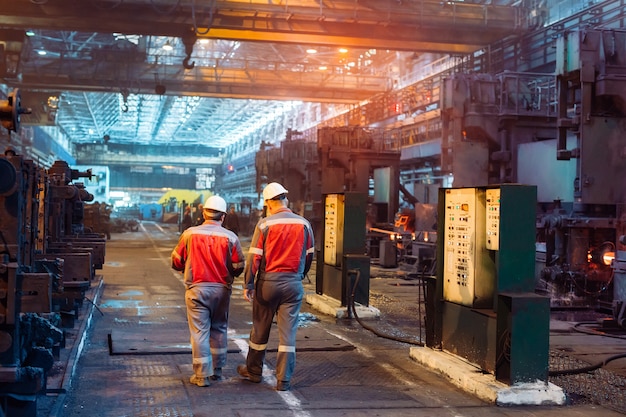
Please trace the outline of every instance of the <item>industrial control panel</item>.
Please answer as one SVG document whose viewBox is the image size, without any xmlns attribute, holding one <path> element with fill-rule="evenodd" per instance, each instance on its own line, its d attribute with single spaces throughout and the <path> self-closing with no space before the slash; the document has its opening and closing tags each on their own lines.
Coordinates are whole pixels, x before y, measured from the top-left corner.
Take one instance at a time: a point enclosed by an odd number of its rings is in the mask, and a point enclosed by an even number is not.
<svg viewBox="0 0 626 417">
<path fill-rule="evenodd" d="M 535 226 L 537 207 L 537 186 L 509 183 L 472 188 L 443 188 L 439 189 L 438 268 L 434 292 L 440 301 L 432 306 L 432 331 L 427 332 L 427 345 L 458 355 L 490 372 L 494 372 L 498 380 L 513 383 L 546 379 L 549 347 L 549 298 L 535 294 Z"/>
<path fill-rule="evenodd" d="M 363 305 L 369 305 L 369 258 L 366 254 L 366 235 L 367 193 L 347 192 L 339 194 L 328 194 L 323 196 L 324 212 L 324 221 L 320 239 L 323 243 L 317 255 L 316 282 L 316 292 L 330 297 L 340 301 L 342 306 L 348 305 L 350 295 L 354 293 L 354 301 Z M 358 282 L 354 277 L 359 276 Z"/>
<path fill-rule="evenodd" d="M 485 244 L 487 231 L 486 221 L 485 190 L 477 188 L 446 189 L 445 194 L 444 222 L 445 238 L 444 242 L 443 297 L 447 301 L 475 308 L 482 308 L 492 306 L 494 297 L 495 281 L 495 267 Z"/>
<path fill-rule="evenodd" d="M 493 188 L 485 190 L 486 198 L 486 248 L 490 250 L 499 250 L 499 244 L 500 214 L 500 188 Z"/>
<path fill-rule="evenodd" d="M 443 267 L 443 298 L 447 301 L 478 309 L 492 307 L 496 298 L 496 291 L 533 290 L 534 258 L 534 230 L 536 187 L 516 184 L 504 184 L 474 188 L 450 188 L 441 190 L 440 198 L 444 201 L 439 213 L 444 216 Z"/>
<path fill-rule="evenodd" d="M 342 241 L 344 233 L 344 200 L 345 196 L 342 194 L 328 194 L 325 199 L 324 218 L 324 263 L 329 265 L 340 266 L 343 254 L 343 243 Z"/>
</svg>

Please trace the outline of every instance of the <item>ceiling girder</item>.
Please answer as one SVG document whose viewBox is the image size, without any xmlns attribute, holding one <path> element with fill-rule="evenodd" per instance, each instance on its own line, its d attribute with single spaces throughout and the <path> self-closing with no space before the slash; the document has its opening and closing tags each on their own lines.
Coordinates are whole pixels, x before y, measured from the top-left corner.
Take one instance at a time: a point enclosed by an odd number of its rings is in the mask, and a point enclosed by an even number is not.
<svg viewBox="0 0 626 417">
<path fill-rule="evenodd" d="M 2 27 L 71 31 L 206 38 L 238 41 L 346 47 L 368 49 L 468 54 L 498 39 L 527 30 L 527 10 L 521 7 L 434 0 L 411 1 L 383 0 L 336 0 L 330 3 L 311 0 L 291 0 L 287 2 L 269 2 L 265 0 L 233 1 L 198 0 L 191 2 L 178 2 L 174 8 L 170 1 L 160 0 L 91 1 L 59 0 L 52 2 L 16 2 L 12 0 L 0 0 L 0 20 Z M 183 56 L 162 77 L 168 95 L 196 95 L 210 97 L 292 99 L 309 101 L 356 102 L 388 90 L 389 78 L 351 74 L 330 77 L 313 71 L 302 71 L 296 75 L 290 70 L 281 71 L 270 66 L 251 70 L 245 63 L 237 68 L 224 67 L 223 61 L 214 63 L 215 68 L 196 66 L 193 71 L 183 71 Z M 31 66 L 21 79 L 12 81 L 11 86 L 33 89 L 55 89 L 109 92 L 125 88 L 140 93 L 155 93 L 153 77 L 164 62 L 146 62 L 145 52 L 140 46 L 116 50 L 104 47 L 100 50 L 92 50 L 87 56 L 65 55 L 63 51 L 56 59 L 38 58 L 39 67 L 34 72 Z"/>
<path fill-rule="evenodd" d="M 336 45 L 353 48 L 430 52 L 457 54 L 467 54 L 475 51 L 490 42 L 486 41 L 482 42 L 478 38 L 486 38 L 482 36 L 478 36 L 480 32 L 469 37 L 460 32 L 456 35 L 467 40 L 462 44 L 453 40 L 436 42 L 418 39 L 423 37 L 414 32 L 412 39 L 407 39 L 400 36 L 394 36 L 396 28 L 386 28 L 377 32 L 384 32 L 385 37 L 372 38 L 373 31 L 366 32 L 370 36 L 346 35 L 332 34 L 334 35 L 298 33 L 275 31 L 266 31 L 242 29 L 230 29 L 210 28 L 206 34 L 197 36 L 213 39 L 222 39 L 238 41 L 268 42 L 331 46 Z"/>
<path fill-rule="evenodd" d="M 73 0 L 58 0 L 41 4 L 8 0 L 0 0 L 0 20 L 5 28 L 51 29 L 90 32 L 171 36 L 180 37 L 188 35 L 195 27 L 200 34 L 210 28 L 205 36 L 226 39 L 253 40 L 255 33 L 259 41 L 351 46 L 363 48 L 385 48 L 397 50 L 451 52 L 470 52 L 506 35 L 521 33 L 528 29 L 527 10 L 521 7 L 433 0 L 399 3 L 395 0 L 333 1 L 330 8 L 323 2 L 300 0 L 277 5 L 264 1 L 198 1 L 191 4 L 215 5 L 202 13 L 196 13 L 188 6 L 179 7 L 169 13 L 157 11 L 153 3 L 135 1 L 111 2 L 111 7 L 95 7 L 106 2 L 77 2 Z M 199 15 L 210 23 L 194 21 L 193 17 Z"/>
<path fill-rule="evenodd" d="M 183 78 L 163 77 L 159 83 L 166 87 L 167 95 L 196 95 L 202 97 L 248 98 L 311 101 L 320 102 L 353 103 L 363 100 L 390 89 L 388 78 L 383 76 L 369 75 L 329 75 L 318 71 L 314 72 L 295 73 L 287 70 L 221 69 L 218 74 L 213 69 L 199 68 L 187 72 Z M 144 93 L 153 94 L 155 90 L 154 73 L 149 71 L 147 65 L 145 71 L 141 71 L 143 78 L 105 78 L 111 72 L 103 71 L 96 73 L 95 69 L 67 72 L 49 66 L 45 69 L 47 74 L 24 74 L 21 80 L 11 83 L 16 87 L 35 90 L 48 89 L 71 91 L 119 92 L 122 86 L 131 86 L 132 93 Z"/>
<path fill-rule="evenodd" d="M 222 158 L 218 157 L 186 155 L 144 155 L 131 154 L 117 155 L 110 152 L 94 152 L 78 151 L 76 155 L 77 164 L 87 164 L 113 166 L 130 166 L 128 165 L 144 166 L 175 165 L 184 159 L 184 166 L 191 168 L 204 168 L 212 166 L 220 166 L 222 163 Z"/>
</svg>

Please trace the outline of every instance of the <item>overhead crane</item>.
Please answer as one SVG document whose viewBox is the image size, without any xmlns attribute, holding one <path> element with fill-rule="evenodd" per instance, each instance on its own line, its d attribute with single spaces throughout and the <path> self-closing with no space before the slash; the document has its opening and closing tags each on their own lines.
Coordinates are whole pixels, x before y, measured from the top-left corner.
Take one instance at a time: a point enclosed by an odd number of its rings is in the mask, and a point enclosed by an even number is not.
<svg viewBox="0 0 626 417">
<path fill-rule="evenodd" d="M 281 5 L 258 1 L 246 2 L 222 1 L 199 4 L 157 7 L 155 2 L 130 1 L 116 2 L 108 7 L 95 7 L 95 3 L 77 3 L 70 0 L 43 4 L 28 3 L 20 5 L 4 0 L 0 4 L 0 14 L 5 30 L 39 29 L 88 33 L 115 33 L 182 38 L 187 54 L 196 40 L 204 38 L 245 42 L 327 46 L 403 51 L 429 51 L 461 55 L 471 53 L 494 41 L 513 35 L 521 35 L 537 25 L 535 17 L 542 13 L 520 6 L 431 1 L 407 2 L 398 7 L 395 1 L 334 2 L 330 5 L 313 1 L 301 0 Z M 313 71 L 303 71 L 294 76 L 293 69 L 273 66 L 268 64 L 230 67 L 218 62 L 215 69 L 191 64 L 189 54 L 159 79 L 166 94 L 275 99 L 292 99 L 339 102 L 360 101 L 391 88 L 385 77 L 365 74 L 323 76 Z M 154 74 L 157 67 L 162 70 L 169 65 L 146 61 L 144 49 L 139 47 L 120 50 L 101 49 L 99 56 L 69 57 L 67 50 L 60 57 L 38 57 L 46 66 L 23 65 L 21 77 L 10 81 L 12 87 L 39 89 L 98 91 L 127 88 L 131 76 L 135 90 L 154 94 Z"/>
</svg>

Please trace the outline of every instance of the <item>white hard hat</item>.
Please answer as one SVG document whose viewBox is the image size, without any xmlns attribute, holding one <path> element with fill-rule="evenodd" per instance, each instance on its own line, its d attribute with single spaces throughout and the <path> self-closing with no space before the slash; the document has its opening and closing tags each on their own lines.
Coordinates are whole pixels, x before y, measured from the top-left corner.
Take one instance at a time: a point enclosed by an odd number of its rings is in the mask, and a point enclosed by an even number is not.
<svg viewBox="0 0 626 417">
<path fill-rule="evenodd" d="M 273 183 L 270 183 L 264 188 L 263 193 L 263 199 L 265 200 L 269 200 L 279 195 L 288 193 L 288 191 L 280 184 L 276 182 L 271 182 Z"/>
<path fill-rule="evenodd" d="M 227 209 L 227 205 L 225 200 L 221 197 L 214 195 L 210 197 L 209 197 L 205 203 L 203 207 L 203 209 L 216 211 L 226 213 Z"/>
</svg>

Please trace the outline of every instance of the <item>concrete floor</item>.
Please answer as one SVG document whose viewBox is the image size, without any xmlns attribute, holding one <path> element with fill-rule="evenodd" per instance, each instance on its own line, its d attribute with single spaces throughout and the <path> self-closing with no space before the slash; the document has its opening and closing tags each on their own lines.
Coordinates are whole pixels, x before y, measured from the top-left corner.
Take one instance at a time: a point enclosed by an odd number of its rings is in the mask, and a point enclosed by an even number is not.
<svg viewBox="0 0 626 417">
<path fill-rule="evenodd" d="M 364 329 L 354 319 L 339 319 L 320 313 L 307 304 L 303 306 L 303 323 L 299 331 L 297 365 L 290 392 L 276 392 L 273 371 L 276 347 L 275 330 L 270 341 L 264 382 L 260 384 L 247 383 L 239 378 L 235 369 L 244 359 L 251 322 L 251 306 L 242 298 L 241 279 L 236 280 L 231 303 L 229 352 L 223 380 L 203 388 L 190 384 L 191 359 L 184 303 L 184 291 L 180 274 L 170 269 L 169 257 L 177 239 L 176 226 L 144 222 L 137 233 L 114 234 L 107 244 L 106 263 L 88 294 L 90 301 L 84 304 L 82 314 L 74 329 L 68 330 L 68 343 L 48 380 L 48 393 L 38 399 L 38 416 L 62 417 L 183 416 L 311 416 L 328 417 L 351 416 L 462 416 L 467 417 L 512 416 L 620 416 L 620 409 L 582 394 L 568 395 L 568 404 L 561 406 L 528 406 L 500 407 L 459 388 L 437 371 L 418 363 L 409 356 L 411 345 L 379 337 Z M 403 336 L 416 335 L 419 321 L 415 306 L 417 288 L 393 270 L 372 279 L 370 303 L 380 309 L 380 318 L 372 321 L 381 331 Z M 626 340 L 573 333 L 568 324 L 560 324 L 552 329 L 555 347 L 565 348 L 580 359 L 587 355 L 588 363 L 611 352 L 626 352 Z M 615 360 L 609 374 L 617 383 L 608 388 L 614 397 L 623 398 L 626 386 L 622 385 L 624 365 Z M 314 278 L 304 284 L 308 293 L 315 293 Z M 593 345 L 602 347 L 600 357 L 587 348 Z"/>
</svg>

